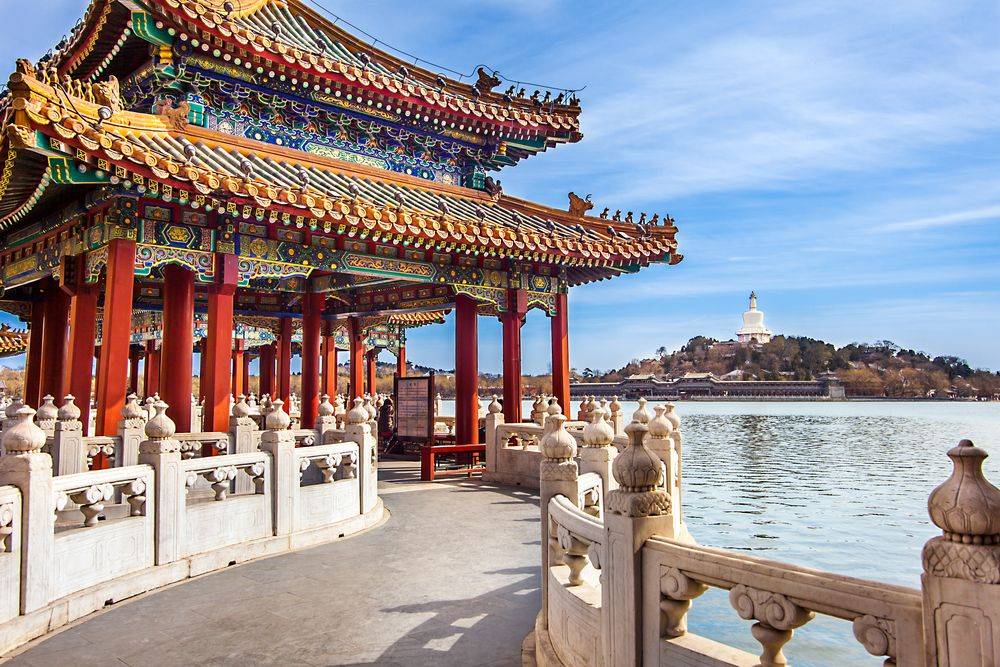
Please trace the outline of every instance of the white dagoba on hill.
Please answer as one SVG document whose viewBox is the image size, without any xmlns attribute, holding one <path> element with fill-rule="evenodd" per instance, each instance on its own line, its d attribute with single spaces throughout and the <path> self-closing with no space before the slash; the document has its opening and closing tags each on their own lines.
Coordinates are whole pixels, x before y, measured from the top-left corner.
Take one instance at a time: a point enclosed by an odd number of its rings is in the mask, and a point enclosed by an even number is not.
<svg viewBox="0 0 1000 667">
<path fill-rule="evenodd" d="M 757 308 L 757 297 L 755 292 L 751 292 L 749 300 L 749 308 L 743 315 L 743 326 L 737 333 L 737 338 L 740 343 L 755 343 L 762 344 L 770 342 L 773 335 L 771 331 L 764 325 L 764 313 Z"/>
</svg>

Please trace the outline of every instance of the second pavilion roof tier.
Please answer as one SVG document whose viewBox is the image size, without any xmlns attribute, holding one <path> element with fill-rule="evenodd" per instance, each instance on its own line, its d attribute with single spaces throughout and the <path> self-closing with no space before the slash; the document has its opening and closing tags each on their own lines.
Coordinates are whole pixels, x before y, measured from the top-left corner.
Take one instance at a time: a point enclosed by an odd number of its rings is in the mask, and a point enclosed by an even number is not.
<svg viewBox="0 0 1000 667">
<path fill-rule="evenodd" d="M 471 133 L 514 141 L 541 142 L 530 151 L 582 138 L 579 122 L 580 106 L 574 95 L 564 92 L 553 98 L 551 93 L 527 95 L 527 91 L 494 91 L 501 81 L 481 67 L 477 83 L 464 83 L 405 61 L 356 37 L 300 0 L 148 0 L 142 4 L 112 0 L 93 0 L 85 16 L 70 35 L 39 65 L 57 68 L 60 76 L 95 79 L 114 74 L 124 78 L 149 58 L 149 42 L 156 46 L 153 64 L 169 68 L 179 58 L 222 71 L 294 80 L 299 88 L 339 94 L 363 106 L 374 102 L 433 120 L 443 133 Z"/>
<path fill-rule="evenodd" d="M 372 237 L 403 246 L 458 251 L 473 255 L 534 261 L 566 267 L 570 285 L 604 278 L 660 261 L 678 262 L 676 231 L 668 217 L 664 226 L 594 218 L 580 213 L 579 197 L 573 214 L 505 195 L 497 186 L 487 193 L 437 183 L 235 137 L 188 124 L 185 114 L 147 115 L 122 110 L 115 82 L 93 85 L 49 80 L 44 72 L 36 74 L 23 60 L 10 82 L 12 113 L 5 128 L 7 152 L 43 154 L 60 163 L 60 182 L 108 183 L 137 188 L 166 200 L 218 209 L 232 217 L 306 226 L 320 234 Z M 3 193 L 0 211 L 14 206 Z M 29 189 L 23 184 L 11 198 Z M 52 178 L 51 167 L 43 178 Z"/>
</svg>

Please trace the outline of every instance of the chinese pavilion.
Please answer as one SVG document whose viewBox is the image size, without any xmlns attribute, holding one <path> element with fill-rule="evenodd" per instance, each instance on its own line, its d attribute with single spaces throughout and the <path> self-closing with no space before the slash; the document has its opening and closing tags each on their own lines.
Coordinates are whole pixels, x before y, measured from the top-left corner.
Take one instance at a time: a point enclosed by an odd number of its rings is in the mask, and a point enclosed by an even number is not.
<svg viewBox="0 0 1000 667">
<path fill-rule="evenodd" d="M 570 194 L 568 210 L 558 210 L 510 196 L 491 174 L 551 147 L 580 140 L 580 103 L 573 92 L 505 90 L 498 74 L 481 67 L 471 85 L 413 65 L 350 34 L 299 0 L 94 0 L 73 33 L 37 63 L 20 60 L 0 101 L 0 272 L 3 289 L 0 306 L 29 324 L 25 402 L 47 395 L 90 396 L 96 375 L 96 434 L 113 435 L 130 385 L 136 388 L 139 358 L 144 356 L 147 394 L 158 391 L 179 425 L 190 421 L 194 351 L 200 351 L 204 431 L 226 431 L 231 393 L 245 393 L 251 353 L 261 360 L 261 390 L 288 400 L 293 338 L 302 352 L 302 423 L 315 420 L 319 396 L 336 391 L 337 349 L 348 350 L 350 395 L 374 390 L 374 358 L 380 348 L 395 351 L 405 374 L 405 331 L 456 311 L 457 440 L 474 444 L 478 414 L 477 316 L 496 316 L 503 321 L 504 399 L 508 420 L 520 421 L 520 328 L 527 310 L 538 307 L 551 316 L 553 389 L 562 406 L 569 404 L 567 293 L 571 287 L 636 271 L 654 262 L 679 263 L 673 219 L 605 213 L 592 217 L 590 199 Z"/>
</svg>

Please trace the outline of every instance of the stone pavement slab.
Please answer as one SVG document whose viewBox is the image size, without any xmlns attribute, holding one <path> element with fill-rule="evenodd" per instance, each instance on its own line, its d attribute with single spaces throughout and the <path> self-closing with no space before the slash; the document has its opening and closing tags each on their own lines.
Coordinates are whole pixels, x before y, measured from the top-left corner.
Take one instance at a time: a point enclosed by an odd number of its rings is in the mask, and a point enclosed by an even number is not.
<svg viewBox="0 0 1000 667">
<path fill-rule="evenodd" d="M 76 667 L 92 665 L 521 665 L 521 640 L 531 630 L 539 607 L 539 513 L 537 496 L 528 491 L 484 484 L 475 479 L 420 484 L 416 463 L 381 462 L 380 492 L 392 516 L 385 524 L 353 538 L 239 566 L 182 583 L 119 605 L 33 644 L 10 660 L 11 665 L 43 666 L 72 664 Z"/>
</svg>

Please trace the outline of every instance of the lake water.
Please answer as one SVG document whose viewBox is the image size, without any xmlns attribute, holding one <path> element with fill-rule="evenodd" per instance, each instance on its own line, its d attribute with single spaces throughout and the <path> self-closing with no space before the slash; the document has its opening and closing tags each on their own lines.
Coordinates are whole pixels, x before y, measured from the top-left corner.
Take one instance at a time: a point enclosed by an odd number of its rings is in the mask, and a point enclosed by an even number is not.
<svg viewBox="0 0 1000 667">
<path fill-rule="evenodd" d="M 691 533 L 700 543 L 844 574 L 919 588 L 922 544 L 940 532 L 928 519 L 926 504 L 929 493 L 949 476 L 951 464 L 945 452 L 966 437 L 993 454 L 984 464 L 988 479 L 1000 486 L 1000 403 L 851 401 L 834 403 L 804 402 L 677 402 L 684 442 L 684 514 Z M 882 664 L 856 644 L 849 623 L 820 617 L 798 630 L 785 651 L 791 663 L 799 665 Z M 724 592 L 710 591 L 694 602 L 689 620 L 690 630 L 757 654 L 760 648 L 749 632 L 749 623 L 738 619 Z M 629 418 L 638 404 L 625 402 L 622 407 Z"/>
</svg>

